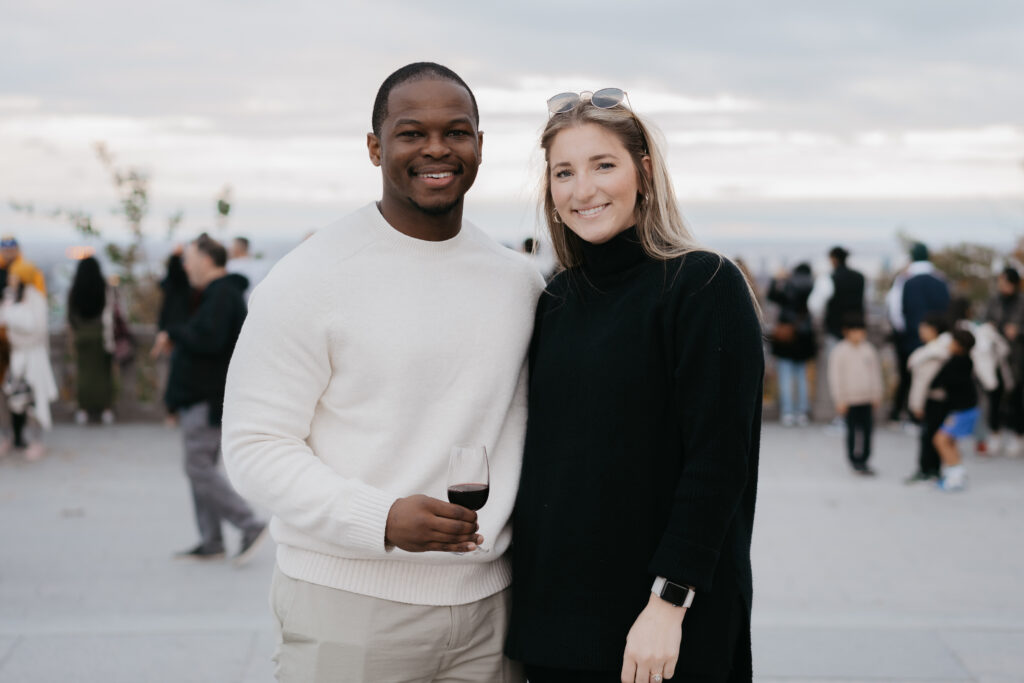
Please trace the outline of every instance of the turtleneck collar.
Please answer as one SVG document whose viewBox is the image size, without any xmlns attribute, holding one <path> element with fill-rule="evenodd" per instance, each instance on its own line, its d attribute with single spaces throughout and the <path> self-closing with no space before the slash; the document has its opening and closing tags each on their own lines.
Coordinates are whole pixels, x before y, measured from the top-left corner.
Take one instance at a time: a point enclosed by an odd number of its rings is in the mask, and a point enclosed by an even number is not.
<svg viewBox="0 0 1024 683">
<path fill-rule="evenodd" d="M 646 254 L 639 239 L 635 225 L 620 233 L 607 242 L 600 244 L 593 244 L 582 241 L 582 266 L 587 275 L 599 278 L 609 277 L 628 270 L 646 259 Z"/>
</svg>

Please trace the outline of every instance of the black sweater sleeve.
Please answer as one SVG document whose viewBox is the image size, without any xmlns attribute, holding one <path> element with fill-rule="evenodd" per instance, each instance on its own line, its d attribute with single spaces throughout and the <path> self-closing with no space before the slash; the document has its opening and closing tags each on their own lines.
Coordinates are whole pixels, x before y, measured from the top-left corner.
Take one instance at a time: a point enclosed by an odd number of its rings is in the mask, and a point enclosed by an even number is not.
<svg viewBox="0 0 1024 683">
<path fill-rule="evenodd" d="M 748 487 L 756 486 L 756 451 L 764 362 L 759 318 L 741 272 L 730 262 L 711 254 L 690 254 L 684 262 L 681 277 L 684 281 L 674 313 L 672 332 L 675 352 L 674 395 L 683 450 L 681 471 L 671 507 L 669 522 L 649 566 L 649 572 L 703 590 L 710 590 L 718 561 Z"/>
</svg>

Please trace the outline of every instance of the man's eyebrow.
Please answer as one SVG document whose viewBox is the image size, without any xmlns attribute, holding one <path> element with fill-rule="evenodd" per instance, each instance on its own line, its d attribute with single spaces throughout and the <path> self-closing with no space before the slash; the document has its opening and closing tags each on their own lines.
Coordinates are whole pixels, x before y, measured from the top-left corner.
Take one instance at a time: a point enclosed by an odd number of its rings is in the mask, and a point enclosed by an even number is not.
<svg viewBox="0 0 1024 683">
<path fill-rule="evenodd" d="M 459 116 L 448 121 L 447 125 L 462 124 L 473 125 L 473 119 L 468 116 Z M 410 118 L 402 118 L 395 121 L 395 126 L 406 125 L 423 125 L 423 122 Z"/>
</svg>

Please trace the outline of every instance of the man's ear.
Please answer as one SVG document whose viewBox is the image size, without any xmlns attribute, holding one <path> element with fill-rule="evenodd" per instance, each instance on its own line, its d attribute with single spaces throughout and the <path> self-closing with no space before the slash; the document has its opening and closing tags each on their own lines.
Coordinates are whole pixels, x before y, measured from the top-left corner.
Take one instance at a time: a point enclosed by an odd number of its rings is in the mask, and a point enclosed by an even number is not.
<svg viewBox="0 0 1024 683">
<path fill-rule="evenodd" d="M 373 132 L 367 134 L 367 147 L 369 157 L 374 166 L 381 167 L 381 145 L 379 139 Z"/>
<path fill-rule="evenodd" d="M 483 146 L 484 134 L 482 130 L 477 133 L 478 137 L 478 155 L 479 163 L 482 163 L 482 150 Z"/>
</svg>

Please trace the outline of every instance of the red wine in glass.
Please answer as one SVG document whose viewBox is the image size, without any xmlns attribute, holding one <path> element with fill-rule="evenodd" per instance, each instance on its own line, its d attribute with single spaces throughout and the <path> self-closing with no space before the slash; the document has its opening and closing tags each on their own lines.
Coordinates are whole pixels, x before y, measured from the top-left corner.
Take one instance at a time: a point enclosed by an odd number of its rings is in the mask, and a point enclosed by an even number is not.
<svg viewBox="0 0 1024 683">
<path fill-rule="evenodd" d="M 447 483 L 447 495 L 449 502 L 476 511 L 483 507 L 488 500 L 489 490 L 489 465 L 485 446 L 474 444 L 460 444 L 453 447 L 450 454 Z M 476 552 L 489 552 L 485 549 L 478 547 Z"/>
<path fill-rule="evenodd" d="M 489 485 L 478 483 L 467 483 L 465 484 L 456 484 L 448 487 L 447 494 L 449 502 L 476 511 L 483 507 L 487 501 L 489 492 Z"/>
</svg>

